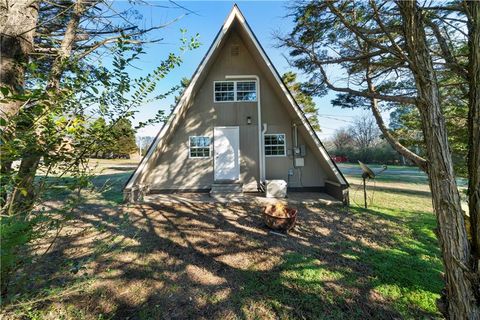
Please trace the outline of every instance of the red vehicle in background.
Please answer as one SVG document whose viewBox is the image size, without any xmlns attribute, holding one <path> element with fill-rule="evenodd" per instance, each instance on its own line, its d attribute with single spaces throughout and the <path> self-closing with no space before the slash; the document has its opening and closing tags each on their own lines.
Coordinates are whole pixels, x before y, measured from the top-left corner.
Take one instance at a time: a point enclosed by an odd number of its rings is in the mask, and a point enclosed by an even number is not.
<svg viewBox="0 0 480 320">
<path fill-rule="evenodd" d="M 343 163 L 348 162 L 348 158 L 345 156 L 338 156 L 334 155 L 333 157 L 332 155 L 332 159 L 337 163 Z"/>
</svg>

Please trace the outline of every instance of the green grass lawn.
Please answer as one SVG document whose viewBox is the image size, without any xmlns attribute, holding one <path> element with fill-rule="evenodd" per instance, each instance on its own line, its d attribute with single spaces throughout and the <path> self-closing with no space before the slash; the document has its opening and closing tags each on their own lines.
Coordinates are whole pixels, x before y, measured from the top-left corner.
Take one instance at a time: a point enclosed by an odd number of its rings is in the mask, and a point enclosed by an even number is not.
<svg viewBox="0 0 480 320">
<path fill-rule="evenodd" d="M 360 177 L 355 172 L 345 175 L 351 185 L 350 192 L 351 206 L 347 208 L 337 205 L 306 205 L 300 208 L 300 222 L 287 238 L 271 235 L 266 231 L 254 205 L 199 205 L 187 203 L 176 206 L 153 207 L 132 205 L 123 206 L 121 189 L 131 173 L 131 164 L 108 160 L 98 164 L 101 173 L 93 182 L 102 189 L 99 194 L 85 196 L 85 205 L 78 209 L 78 217 L 74 224 L 65 229 L 51 253 L 45 257 L 39 258 L 37 264 L 18 278 L 6 303 L 7 318 L 52 319 L 174 318 L 185 319 L 384 319 L 398 318 L 411 319 L 440 318 L 434 303 L 444 285 L 441 278 L 442 268 L 435 232 L 436 223 L 432 209 L 430 193 L 425 175 L 409 167 L 393 167 L 368 184 L 368 209 L 364 209 Z M 48 198 L 59 203 L 68 195 L 68 178 L 63 178 Z M 408 174 L 394 174 L 408 170 Z"/>
<path fill-rule="evenodd" d="M 392 234 L 393 245 L 386 246 L 380 249 L 381 254 L 367 250 L 357 257 L 377 270 L 378 278 L 373 280 L 376 284 L 376 289 L 385 297 L 394 301 L 397 309 L 406 317 L 410 317 L 407 311 L 408 305 L 415 305 L 420 309 L 427 310 L 435 314 L 436 310 L 435 302 L 443 285 L 440 275 L 443 269 L 436 237 L 434 231 L 436 227 L 436 221 L 432 209 L 431 196 L 426 175 L 415 167 L 390 166 L 388 170 L 377 176 L 375 180 L 367 182 L 367 199 L 368 209 L 364 209 L 362 181 L 358 174 L 345 176 L 351 184 L 350 195 L 352 211 L 361 211 L 393 222 L 400 228 L 400 232 Z M 381 166 L 371 165 L 370 167 L 376 172 L 380 170 Z M 403 172 L 407 170 L 408 174 L 395 174 L 395 170 Z M 354 167 L 359 165 L 347 164 L 340 167 Z"/>
</svg>

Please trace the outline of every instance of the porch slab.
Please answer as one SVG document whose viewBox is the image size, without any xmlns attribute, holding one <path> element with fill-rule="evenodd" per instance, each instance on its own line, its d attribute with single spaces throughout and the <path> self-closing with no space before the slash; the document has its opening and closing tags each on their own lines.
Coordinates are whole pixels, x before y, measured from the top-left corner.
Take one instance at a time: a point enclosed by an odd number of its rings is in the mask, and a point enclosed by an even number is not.
<svg viewBox="0 0 480 320">
<path fill-rule="evenodd" d="M 261 193 L 245 193 L 236 195 L 216 195 L 212 196 L 207 193 L 163 193 L 150 194 L 144 197 L 144 203 L 160 204 L 175 204 L 214 203 L 255 203 L 259 205 L 265 205 L 277 203 L 281 201 L 291 205 L 307 204 L 308 205 L 316 204 L 335 205 L 342 204 L 342 202 L 325 193 L 313 192 L 293 192 L 288 193 L 288 197 L 283 199 L 267 198 Z"/>
</svg>

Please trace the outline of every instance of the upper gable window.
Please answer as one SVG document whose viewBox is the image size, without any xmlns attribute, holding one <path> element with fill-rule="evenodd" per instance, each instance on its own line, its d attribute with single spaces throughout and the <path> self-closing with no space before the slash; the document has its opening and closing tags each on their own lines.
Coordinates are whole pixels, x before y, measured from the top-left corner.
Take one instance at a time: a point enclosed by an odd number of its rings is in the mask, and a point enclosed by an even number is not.
<svg viewBox="0 0 480 320">
<path fill-rule="evenodd" d="M 214 81 L 214 102 L 253 102 L 257 101 L 256 86 L 256 81 Z"/>
<path fill-rule="evenodd" d="M 215 102 L 234 101 L 235 101 L 235 83 L 232 81 L 223 81 L 221 82 L 215 82 L 214 85 L 214 94 Z"/>
<path fill-rule="evenodd" d="M 244 81 L 240 82 L 240 81 L 236 83 L 236 91 L 237 101 L 255 101 L 257 100 L 256 93 L 256 82 L 254 81 Z"/>
</svg>

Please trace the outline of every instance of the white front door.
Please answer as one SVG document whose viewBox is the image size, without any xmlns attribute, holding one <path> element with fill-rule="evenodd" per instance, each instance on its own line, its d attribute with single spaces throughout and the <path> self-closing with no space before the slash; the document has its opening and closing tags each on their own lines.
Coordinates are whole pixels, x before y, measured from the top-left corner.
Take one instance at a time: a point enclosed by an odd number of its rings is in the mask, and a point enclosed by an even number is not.
<svg viewBox="0 0 480 320">
<path fill-rule="evenodd" d="M 214 127 L 214 178 L 216 181 L 221 180 L 238 180 L 240 172 L 239 151 L 239 127 Z"/>
</svg>

